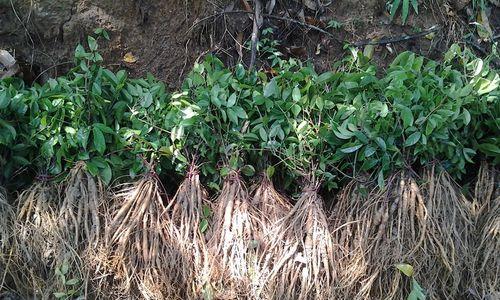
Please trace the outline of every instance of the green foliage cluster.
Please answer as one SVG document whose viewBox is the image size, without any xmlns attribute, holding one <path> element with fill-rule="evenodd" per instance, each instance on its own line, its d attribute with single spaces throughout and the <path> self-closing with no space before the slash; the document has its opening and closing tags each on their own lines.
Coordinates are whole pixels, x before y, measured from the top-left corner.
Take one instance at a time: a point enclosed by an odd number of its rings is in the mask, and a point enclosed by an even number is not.
<svg viewBox="0 0 500 300">
<path fill-rule="evenodd" d="M 390 9 L 390 13 L 391 19 L 394 19 L 399 8 L 401 8 L 401 16 L 402 24 L 404 25 L 409 15 L 410 8 L 410 4 L 417 15 L 418 13 L 418 0 L 390 0 L 386 3 Z"/>
<path fill-rule="evenodd" d="M 480 152 L 498 162 L 500 151 L 499 131 L 500 105 L 498 99 L 500 78 L 497 72 L 489 68 L 488 60 L 477 59 L 469 50 L 453 45 L 441 64 L 406 51 L 399 55 L 380 79 L 374 66 L 357 51 L 336 65 L 337 71 L 318 74 L 311 68 L 294 59 L 285 60 L 272 54 L 272 72 L 245 70 L 241 64 L 230 70 L 216 57 L 208 56 L 203 63 L 196 63 L 180 90 L 170 95 L 163 84 L 150 76 L 143 79 L 130 79 L 124 71 L 114 72 L 102 67 L 96 39 L 89 37 L 87 49 L 79 45 L 75 51 L 76 67 L 65 76 L 49 80 L 46 84 L 27 87 L 17 79 L 11 78 L 0 82 L 0 146 L 2 174 L 4 181 L 27 169 L 34 173 L 54 176 L 63 174 L 78 161 L 85 161 L 88 170 L 107 182 L 124 175 L 130 176 L 149 171 L 184 171 L 192 161 L 198 164 L 209 186 L 217 188 L 221 178 L 234 169 L 250 176 L 257 172 L 279 173 L 286 183 L 292 183 L 297 177 L 312 174 L 323 178 L 329 188 L 334 188 L 339 176 L 368 175 L 382 185 L 384 176 L 390 171 L 440 161 L 455 177 L 464 174 L 466 162 L 473 162 Z M 106 37 L 105 31 L 97 31 L 97 36 Z"/>
<path fill-rule="evenodd" d="M 46 84 L 28 87 L 18 78 L 9 78 L 0 82 L 0 152 L 3 181 L 19 182 L 19 177 L 24 174 L 34 174 L 48 178 L 63 174 L 79 161 L 85 161 L 88 171 L 94 175 L 98 175 L 108 184 L 113 177 L 125 175 L 133 176 L 144 171 L 144 166 L 150 162 L 159 149 L 156 145 L 163 140 L 161 133 L 145 126 L 149 111 L 162 111 L 168 104 L 169 97 L 164 84 L 149 76 L 145 79 L 130 79 L 124 70 L 115 73 L 101 66 L 102 58 L 98 52 L 97 39 L 89 36 L 87 50 L 80 44 L 75 51 L 75 67 L 64 76 L 49 80 Z M 96 30 L 97 37 L 107 37 L 107 32 L 100 30 Z"/>
</svg>

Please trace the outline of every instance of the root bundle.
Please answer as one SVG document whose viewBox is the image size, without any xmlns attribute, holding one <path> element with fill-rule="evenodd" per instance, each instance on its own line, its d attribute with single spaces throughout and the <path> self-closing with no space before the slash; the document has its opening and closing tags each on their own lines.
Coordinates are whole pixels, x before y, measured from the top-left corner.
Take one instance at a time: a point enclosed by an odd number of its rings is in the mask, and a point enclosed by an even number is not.
<svg viewBox="0 0 500 300">
<path fill-rule="evenodd" d="M 17 201 L 18 203 L 15 220 L 13 225 L 14 239 L 14 261 L 17 272 L 12 275 L 19 293 L 26 297 L 34 296 L 35 297 L 46 298 L 50 297 L 53 291 L 56 290 L 57 278 L 55 278 L 54 270 L 62 263 L 63 258 L 58 256 L 61 247 L 57 223 L 57 216 L 55 211 L 55 207 L 58 197 L 56 189 L 45 182 L 36 182 L 31 187 L 20 194 Z"/>
<path fill-rule="evenodd" d="M 256 186 L 253 192 L 252 202 L 253 206 L 257 209 L 259 218 L 258 227 L 256 231 L 256 239 L 259 246 L 258 251 L 258 262 L 255 273 L 256 273 L 255 280 L 252 281 L 252 288 L 254 295 L 257 299 L 263 298 L 267 299 L 271 298 L 276 287 L 274 282 L 270 281 L 269 277 L 275 261 L 281 257 L 281 253 L 272 251 L 271 247 L 276 242 L 276 227 L 288 214 L 292 207 L 288 199 L 277 192 L 268 176 L 264 173 L 261 180 Z M 276 245 L 275 249 L 283 249 L 282 245 Z M 278 243 L 284 243 L 282 240 Z"/>
<path fill-rule="evenodd" d="M 490 167 L 485 163 L 483 163 L 479 172 L 474 194 L 475 198 L 475 203 L 477 208 L 475 221 L 476 227 L 474 238 L 474 247 L 475 251 L 474 260 L 474 264 L 471 274 L 469 284 L 477 298 L 484 299 L 500 297 L 500 259 L 498 253 L 500 253 L 500 191 L 498 188 L 497 173 L 494 167 Z"/>
<path fill-rule="evenodd" d="M 111 209 L 109 220 L 106 229 L 106 250 L 110 258 L 111 271 L 114 275 L 112 287 L 108 292 L 113 292 L 115 297 L 135 298 L 141 296 L 146 299 L 157 299 L 172 298 L 175 293 L 175 289 L 168 289 L 168 283 L 172 282 L 168 277 L 172 270 L 166 268 L 171 257 L 167 257 L 163 246 L 169 244 L 164 235 L 163 228 L 165 223 L 164 216 L 165 207 L 163 203 L 162 190 L 159 180 L 154 174 L 149 174 L 132 185 L 123 187 L 114 197 L 114 205 Z"/>
<path fill-rule="evenodd" d="M 424 258 L 419 268 L 425 273 L 420 282 L 428 290 L 428 299 L 457 299 L 464 290 L 461 286 L 462 276 L 471 266 L 473 254 L 473 246 L 469 243 L 473 228 L 471 209 L 470 204 L 459 190 L 458 186 L 445 171 L 436 172 L 434 166 L 424 174 L 426 206 L 428 217 L 428 223 L 424 243 L 420 250 Z"/>
<path fill-rule="evenodd" d="M 322 198 L 317 194 L 318 185 L 311 183 L 302 193 L 297 202 L 276 228 L 274 242 L 270 249 L 274 257 L 273 266 L 268 279 L 272 288 L 272 298 L 277 299 L 330 299 L 331 291 L 336 275 L 333 260 L 334 247 L 332 237 L 329 231 L 326 217 L 322 205 Z"/>
<path fill-rule="evenodd" d="M 69 290 L 65 282 L 73 278 L 80 280 L 70 286 L 80 295 L 91 298 L 158 299 L 406 299 L 410 292 L 410 280 L 395 268 L 395 264 L 408 263 L 414 267 L 414 278 L 425 290 L 427 299 L 456 299 L 468 295 L 479 299 L 498 297 L 500 281 L 500 198 L 495 168 L 482 165 L 474 191 L 474 202 L 468 201 L 448 174 L 430 166 L 419 179 L 412 171 L 396 173 L 387 179 L 383 190 L 374 184 L 353 180 L 342 189 L 329 217 L 325 215 L 322 200 L 318 193 L 319 184 L 313 183 L 305 188 L 293 207 L 287 198 L 278 193 L 267 175 L 254 187 L 250 197 L 243 181 L 235 171 L 224 179 L 223 187 L 212 207 L 212 221 L 207 213 L 207 193 L 202 187 L 197 170 L 193 165 L 171 200 L 167 201 L 161 182 L 155 174 L 146 175 L 133 184 L 121 186 L 111 199 L 111 208 L 105 206 L 106 194 L 102 183 L 87 173 L 82 165 L 77 165 L 62 186 L 64 193 L 48 182 L 38 182 L 18 196 L 16 212 L 9 206 L 4 193 L 0 193 L 0 285 L 11 289 L 11 281 L 17 292 L 24 297 L 51 298 L 54 292 Z"/>
<path fill-rule="evenodd" d="M 187 176 L 181 184 L 176 194 L 166 209 L 168 221 L 165 225 L 165 231 L 167 238 L 173 244 L 169 247 L 177 251 L 170 251 L 169 259 L 172 263 L 170 272 L 175 273 L 175 280 L 181 285 L 186 294 L 182 296 L 191 299 L 199 298 L 205 285 L 209 279 L 209 259 L 206 245 L 204 237 L 200 229 L 200 225 L 203 215 L 203 209 L 207 202 L 207 197 L 206 192 L 201 185 L 198 172 L 194 166 L 193 166 Z"/>
<path fill-rule="evenodd" d="M 11 265 L 12 253 L 13 249 L 11 244 L 12 233 L 10 229 L 11 228 L 10 223 L 14 215 L 14 211 L 8 202 L 4 190 L 0 188 L 0 291 L 4 287 L 5 281 L 7 274 L 11 272 L 9 269 Z"/>
<path fill-rule="evenodd" d="M 500 249 L 500 198 L 496 198 L 491 209 L 484 215 L 484 225 L 479 228 L 479 240 L 475 257 L 475 265 L 474 267 L 475 279 L 481 298 L 485 298 L 485 299 L 498 297 L 500 294 L 500 261 L 499 257 Z"/>
<path fill-rule="evenodd" d="M 84 164 L 79 164 L 71 170 L 67 180 L 64 194 L 59 212 L 59 218 L 60 226 L 64 231 L 65 238 L 67 238 L 75 248 L 81 250 L 88 247 L 93 248 L 97 247 L 102 229 L 101 221 L 102 209 L 102 203 L 99 203 L 104 200 L 104 189 L 101 181 L 94 179 L 94 177 L 84 170 Z"/>
<path fill-rule="evenodd" d="M 414 264 L 417 260 L 412 258 L 422 243 L 425 230 L 426 211 L 420 191 L 414 180 L 398 173 L 387 180 L 387 187 L 384 191 L 370 185 L 366 186 L 355 181 L 350 182 L 341 193 L 331 217 L 334 240 L 339 243 L 339 250 L 335 253 L 338 271 L 339 288 L 336 292 L 341 298 L 366 299 L 380 299 L 384 298 L 405 299 L 400 275 L 394 269 L 394 264 L 404 262 L 410 262 Z"/>
<path fill-rule="evenodd" d="M 78 163 L 70 172 L 64 184 L 64 191 L 59 209 L 58 223 L 61 234 L 61 239 L 60 243 L 64 245 L 64 253 L 58 254 L 66 258 L 66 263 L 70 265 L 70 274 L 64 274 L 76 278 L 83 279 L 83 285 L 86 291 L 90 282 L 88 277 L 93 275 L 97 265 L 100 261 L 98 258 L 98 251 L 102 250 L 100 241 L 103 237 L 103 228 L 101 219 L 103 214 L 103 201 L 106 200 L 103 183 L 98 179 L 96 179 L 84 169 L 84 163 Z"/>
<path fill-rule="evenodd" d="M 338 294 L 345 298 L 364 299 L 405 299 L 409 293 L 409 282 L 394 266 L 399 263 L 409 263 L 414 267 L 416 280 L 425 288 L 429 299 L 457 299 L 462 275 L 465 271 L 470 257 L 468 239 L 471 223 L 469 208 L 463 196 L 445 172 L 436 173 L 433 167 L 425 173 L 423 186 L 419 186 L 411 174 L 399 173 L 390 177 L 384 190 L 354 182 L 350 183 L 341 193 L 335 209 L 332 214 L 332 226 L 334 238 L 339 244 L 339 252 L 336 252 L 339 272 L 339 289 Z"/>
<path fill-rule="evenodd" d="M 251 291 L 250 286 L 256 275 L 255 273 L 257 262 L 257 251 L 258 245 L 256 239 L 256 212 L 249 200 L 248 193 L 238 174 L 232 173 L 226 177 L 222 190 L 215 203 L 213 222 L 213 227 L 210 234 L 209 247 L 211 257 L 211 281 L 215 288 L 217 298 L 227 299 L 248 297 Z"/>
</svg>

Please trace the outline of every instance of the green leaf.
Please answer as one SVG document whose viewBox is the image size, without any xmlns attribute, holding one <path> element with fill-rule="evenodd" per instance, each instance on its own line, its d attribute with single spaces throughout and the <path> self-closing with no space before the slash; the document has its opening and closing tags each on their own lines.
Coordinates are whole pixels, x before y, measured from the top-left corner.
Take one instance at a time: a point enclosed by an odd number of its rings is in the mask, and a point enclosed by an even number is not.
<svg viewBox="0 0 500 300">
<path fill-rule="evenodd" d="M 344 148 L 341 148 L 340 151 L 344 153 L 351 153 L 356 151 L 362 147 L 363 145 L 361 144 L 359 145 L 357 145 Z"/>
<path fill-rule="evenodd" d="M 480 151 L 487 155 L 494 156 L 500 155 L 500 150 L 499 146 L 491 143 L 481 143 L 483 144 L 479 144 L 478 147 Z"/>
<path fill-rule="evenodd" d="M 113 72 L 107 69 L 104 69 L 103 72 L 103 77 L 106 78 L 113 83 L 115 87 L 117 86 L 119 82 L 117 78 Z"/>
<path fill-rule="evenodd" d="M 115 133 L 114 130 L 101 123 L 94 123 L 94 126 L 98 128 L 104 133 L 110 134 L 114 134 Z"/>
<path fill-rule="evenodd" d="M 86 163 L 86 168 L 92 176 L 96 176 L 99 172 L 99 169 L 95 163 L 88 161 Z"/>
<path fill-rule="evenodd" d="M 87 41 L 88 41 L 89 49 L 92 51 L 96 51 L 97 49 L 98 48 L 96 39 L 91 36 L 88 36 Z"/>
<path fill-rule="evenodd" d="M 296 118 L 298 116 L 301 110 L 301 109 L 300 105 L 296 104 L 293 104 L 291 108 L 293 114 Z"/>
<path fill-rule="evenodd" d="M 202 219 L 200 223 L 199 228 L 200 232 L 203 233 L 208 229 L 208 220 L 206 219 Z"/>
<path fill-rule="evenodd" d="M 61 266 L 60 270 L 63 275 L 66 275 L 68 273 L 69 269 L 69 265 L 67 261 L 65 260 L 64 260 Z"/>
<path fill-rule="evenodd" d="M 216 107 L 220 108 L 222 103 L 221 104 L 221 100 L 219 98 L 219 91 L 220 89 L 218 85 L 215 85 L 211 90 L 211 103 L 215 105 Z"/>
<path fill-rule="evenodd" d="M 250 177 L 248 176 L 253 176 L 255 173 L 255 168 L 251 165 L 246 165 L 241 168 L 241 171 L 244 175 Z"/>
<path fill-rule="evenodd" d="M 463 148 L 463 153 L 465 160 L 471 163 L 473 163 L 472 159 L 471 158 L 471 154 L 473 157 L 476 153 L 476 151 L 470 148 Z"/>
<path fill-rule="evenodd" d="M 211 217 L 212 213 L 212 211 L 210 207 L 211 206 L 205 205 L 203 205 L 202 208 L 202 213 L 203 217 L 207 218 Z"/>
<path fill-rule="evenodd" d="M 274 78 L 269 82 L 268 82 L 264 88 L 264 97 L 269 97 L 275 95 L 279 95 L 279 89 L 275 78 Z"/>
<path fill-rule="evenodd" d="M 232 93 L 229 98 L 227 102 L 227 107 L 229 107 L 229 108 L 235 105 L 237 98 L 236 93 Z"/>
<path fill-rule="evenodd" d="M 293 101 L 297 102 L 298 101 L 301 99 L 301 94 L 300 90 L 297 86 L 295 87 L 294 88 L 292 92 L 292 97 Z"/>
<path fill-rule="evenodd" d="M 104 168 L 100 170 L 100 176 L 102 180 L 103 180 L 106 185 L 109 185 L 111 181 L 112 177 L 112 171 L 108 163 L 106 163 Z"/>
<path fill-rule="evenodd" d="M 418 13 L 418 0 L 411 0 L 411 3 L 414 10 L 417 15 Z"/>
<path fill-rule="evenodd" d="M 359 131 L 355 131 L 354 134 L 358 140 L 364 144 L 367 144 L 368 143 L 368 139 L 365 134 L 361 131 L 357 130 Z"/>
<path fill-rule="evenodd" d="M 411 285 L 412 290 L 411 291 L 407 299 L 410 300 L 425 300 L 426 298 L 424 291 L 422 288 L 414 278 L 412 278 Z"/>
<path fill-rule="evenodd" d="M 403 25 L 405 24 L 409 13 L 409 4 L 410 0 L 403 0 L 402 11 L 402 21 Z"/>
<path fill-rule="evenodd" d="M 10 98 L 6 91 L 0 91 L 0 109 L 3 109 L 7 108 L 10 102 Z"/>
<path fill-rule="evenodd" d="M 85 149 L 87 148 L 88 141 L 89 135 L 90 133 L 88 129 L 86 129 L 80 128 L 77 133 L 77 140 L 81 146 Z"/>
<path fill-rule="evenodd" d="M 78 44 L 75 50 L 75 58 L 83 58 L 87 55 L 86 54 L 84 47 L 80 44 Z"/>
<path fill-rule="evenodd" d="M 315 101 L 317 108 L 321 111 L 323 110 L 324 106 L 324 102 L 322 98 L 320 97 L 316 97 L 316 101 Z"/>
<path fill-rule="evenodd" d="M 228 167 L 224 167 L 222 168 L 221 168 L 220 172 L 220 176 L 223 178 L 227 176 L 228 174 L 229 176 L 230 170 Z"/>
<path fill-rule="evenodd" d="M 369 157 L 375 153 L 376 151 L 377 150 L 373 147 L 369 146 L 367 146 L 365 150 L 365 157 Z"/>
<path fill-rule="evenodd" d="M 273 166 L 268 166 L 266 169 L 266 173 L 269 178 L 272 178 L 273 174 L 274 176 L 275 171 L 275 167 Z"/>
<path fill-rule="evenodd" d="M 376 137 L 375 140 L 375 141 L 380 148 L 385 152 L 387 148 L 386 145 L 385 141 L 380 137 Z"/>
<path fill-rule="evenodd" d="M 142 107 L 147 108 L 151 105 L 153 101 L 153 97 L 151 93 L 150 92 L 146 92 L 141 99 L 140 103 Z"/>
<path fill-rule="evenodd" d="M 247 119 L 248 117 L 245 111 L 242 107 L 238 106 L 234 106 L 236 107 L 233 107 L 233 109 L 237 116 L 241 119 Z"/>
<path fill-rule="evenodd" d="M 104 153 L 106 149 L 106 145 L 104 136 L 100 129 L 97 127 L 93 127 L 93 144 L 95 148 L 100 154 L 104 154 Z"/>
<path fill-rule="evenodd" d="M 54 292 L 53 294 L 55 298 L 59 299 L 68 297 L 69 296 L 65 293 L 61 292 Z"/>
<path fill-rule="evenodd" d="M 412 277 L 414 274 L 414 270 L 412 265 L 401 263 L 403 264 L 396 264 L 395 267 L 404 274 L 408 277 Z"/>
<path fill-rule="evenodd" d="M 75 135 L 76 134 L 76 130 L 74 128 L 67 126 L 65 128 L 64 126 L 64 130 L 67 134 L 71 135 Z"/>
<path fill-rule="evenodd" d="M 92 93 L 100 96 L 102 93 L 101 87 L 99 83 L 95 82 L 94 82 L 92 86 Z"/>
<path fill-rule="evenodd" d="M 334 77 L 334 73 L 329 71 L 318 76 L 317 80 L 316 78 L 316 83 L 319 84 L 321 84 L 329 81 Z"/>
<path fill-rule="evenodd" d="M 80 282 L 79 279 L 75 278 L 71 279 L 66 282 L 66 285 L 75 285 L 79 283 Z"/>
<path fill-rule="evenodd" d="M 401 117 L 403 121 L 403 124 L 404 128 L 409 128 L 407 127 L 413 126 L 414 118 L 411 110 L 407 107 L 402 105 L 398 105 L 399 110 L 400 108 Z"/>
<path fill-rule="evenodd" d="M 21 156 L 18 156 L 14 155 L 13 157 L 12 155 L 12 160 L 14 161 L 18 164 L 22 166 L 26 166 L 30 164 L 30 161 L 29 161 L 25 158 Z"/>
<path fill-rule="evenodd" d="M 489 93 L 495 90 L 499 87 L 500 81 L 500 76 L 499 74 L 495 74 L 494 78 L 491 80 L 484 78 L 480 78 L 476 84 L 475 83 L 474 87 L 477 91 L 479 95 L 481 95 Z"/>
<path fill-rule="evenodd" d="M 361 168 L 361 170 L 366 171 L 371 169 L 377 165 L 379 161 L 380 160 L 374 159 L 365 159 Z"/>
<path fill-rule="evenodd" d="M 383 174 L 383 170 L 381 169 L 378 173 L 377 179 L 378 187 L 381 189 L 383 189 L 385 185 L 384 175 Z"/>
<path fill-rule="evenodd" d="M 380 115 L 383 119 L 384 118 L 388 115 L 389 112 L 388 107 L 386 103 L 383 103 L 380 107 Z"/>
<path fill-rule="evenodd" d="M 238 64 L 236 67 L 236 76 L 238 80 L 240 80 L 244 78 L 245 74 L 245 70 L 242 64 Z"/>
<path fill-rule="evenodd" d="M 262 127 L 260 127 L 259 130 L 259 134 L 261 138 L 264 142 L 267 142 L 268 138 L 266 130 Z"/>
<path fill-rule="evenodd" d="M 48 140 L 43 144 L 41 148 L 41 152 L 42 156 L 48 159 L 52 158 L 54 154 L 53 144 L 52 140 Z"/>
<path fill-rule="evenodd" d="M 338 128 L 337 126 L 337 130 L 333 130 L 334 135 L 341 139 L 349 139 L 354 136 L 354 133 L 350 131 L 344 127 L 343 126 L 339 126 Z"/>
<path fill-rule="evenodd" d="M 467 126 L 470 122 L 471 121 L 471 117 L 470 112 L 466 109 L 464 108 L 463 110 L 464 124 L 465 125 Z"/>
<path fill-rule="evenodd" d="M 390 9 L 391 20 L 393 20 L 398 9 L 400 5 L 401 0 L 394 0 L 394 2 L 392 4 L 391 11 Z"/>
<path fill-rule="evenodd" d="M 238 124 L 238 118 L 235 112 L 230 108 L 228 108 L 227 111 L 227 116 L 230 121 L 236 125 Z"/>
<path fill-rule="evenodd" d="M 420 140 L 421 136 L 421 132 L 419 132 L 417 131 L 410 135 L 406 140 L 404 144 L 405 147 L 413 146 L 415 144 Z"/>
</svg>

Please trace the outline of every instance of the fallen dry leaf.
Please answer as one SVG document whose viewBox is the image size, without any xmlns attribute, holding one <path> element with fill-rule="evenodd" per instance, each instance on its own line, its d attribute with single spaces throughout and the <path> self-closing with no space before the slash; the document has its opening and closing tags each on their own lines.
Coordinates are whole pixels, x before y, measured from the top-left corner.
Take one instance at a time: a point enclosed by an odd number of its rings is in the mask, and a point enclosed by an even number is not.
<svg viewBox="0 0 500 300">
<path fill-rule="evenodd" d="M 320 55 L 321 53 L 321 44 L 317 44 L 316 51 L 315 50 L 315 55 Z"/>
<path fill-rule="evenodd" d="M 123 61 L 127 63 L 134 63 L 138 60 L 137 59 L 131 52 L 129 52 L 125 54 L 123 58 Z"/>
<path fill-rule="evenodd" d="M 371 59 L 373 56 L 374 51 L 375 47 L 374 45 L 366 45 L 364 48 L 363 54 L 366 58 Z"/>
<path fill-rule="evenodd" d="M 313 17 L 307 16 L 305 16 L 305 19 L 306 23 L 320 28 L 325 28 L 326 26 L 326 24 L 322 21 L 319 19 Z"/>
<path fill-rule="evenodd" d="M 240 61 L 241 60 L 243 59 L 243 32 L 239 32 L 237 36 L 236 43 L 236 49 L 238 53 Z"/>
<path fill-rule="evenodd" d="M 240 0 L 240 2 L 244 10 L 248 12 L 253 12 L 253 10 L 251 6 L 250 6 L 246 0 Z"/>
<path fill-rule="evenodd" d="M 436 32 L 432 32 L 430 33 L 426 35 L 425 34 L 425 38 L 429 40 L 433 40 L 436 34 L 434 33 Z"/>
<path fill-rule="evenodd" d="M 489 40 L 493 36 L 493 32 L 490 25 L 488 18 L 485 11 L 481 10 L 478 14 L 477 19 L 477 23 L 481 24 L 479 25 L 481 26 L 477 26 L 477 32 L 481 39 L 485 41 Z"/>
</svg>

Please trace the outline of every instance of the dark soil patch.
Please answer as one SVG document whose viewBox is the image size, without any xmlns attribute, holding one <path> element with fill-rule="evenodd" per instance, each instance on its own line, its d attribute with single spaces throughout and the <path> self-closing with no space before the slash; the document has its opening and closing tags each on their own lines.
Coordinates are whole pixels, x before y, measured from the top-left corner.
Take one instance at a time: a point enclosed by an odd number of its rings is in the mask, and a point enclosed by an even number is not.
<svg viewBox="0 0 500 300">
<path fill-rule="evenodd" d="M 24 73 L 31 73 L 31 79 L 43 79 L 61 74 L 71 66 L 73 49 L 77 43 L 83 43 L 87 35 L 100 26 L 110 32 L 111 40 L 99 45 L 107 66 L 114 69 L 125 68 L 133 76 L 141 76 L 151 73 L 167 83 L 172 88 L 178 87 L 195 60 L 208 53 L 215 53 L 230 65 L 242 61 L 248 65 L 249 57 L 248 43 L 252 32 L 252 20 L 248 14 L 234 12 L 245 8 L 244 1 L 127 0 L 122 1 L 100 0 L 43 0 L 35 2 L 24 0 L 20 1 L 0 0 L 0 47 L 13 52 L 19 61 L 24 61 L 29 66 L 36 66 L 39 70 L 27 69 Z M 390 45 L 375 46 L 373 58 L 376 64 L 383 68 L 401 51 L 410 50 L 432 58 L 439 58 L 450 42 L 461 39 L 466 30 L 466 9 L 462 1 L 451 1 L 451 5 L 438 0 L 419 1 L 419 15 L 411 13 L 406 25 L 402 26 L 400 20 L 391 21 L 384 0 L 357 1 L 353 0 L 336 1 L 320 9 L 311 9 L 310 1 L 277 1 L 272 14 L 284 18 L 292 19 L 325 29 L 338 38 L 334 39 L 311 28 L 287 21 L 265 18 L 262 29 L 270 27 L 274 29 L 274 38 L 281 41 L 279 49 L 286 56 L 294 56 L 313 62 L 320 72 L 327 69 L 347 54 L 344 45 L 348 42 L 411 34 L 435 25 L 442 27 L 433 37 L 422 37 Z M 498 9 L 493 6 L 490 15 L 490 22 L 494 31 L 498 23 Z M 342 26 L 336 29 L 325 28 L 332 19 Z M 132 63 L 124 62 L 123 58 L 129 52 L 136 61 Z M 253 1 L 245 1 L 251 5 Z"/>
</svg>

